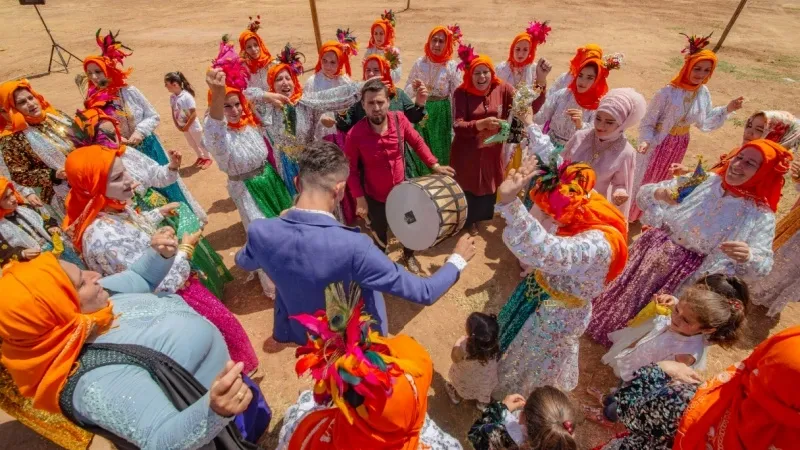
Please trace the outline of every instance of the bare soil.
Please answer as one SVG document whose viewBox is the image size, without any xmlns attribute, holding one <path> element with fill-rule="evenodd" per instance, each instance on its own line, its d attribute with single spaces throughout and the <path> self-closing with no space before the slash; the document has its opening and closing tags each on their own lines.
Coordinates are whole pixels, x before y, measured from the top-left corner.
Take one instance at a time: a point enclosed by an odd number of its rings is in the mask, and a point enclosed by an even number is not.
<svg viewBox="0 0 800 450">
<path fill-rule="evenodd" d="M 196 86 L 201 109 L 205 106 L 203 73 L 216 53 L 220 37 L 226 32 L 236 36 L 248 23 L 248 15 L 261 14 L 264 27 L 260 33 L 275 54 L 287 40 L 307 54 L 307 70 L 317 62 L 308 2 L 298 0 L 252 2 L 248 1 L 173 0 L 169 2 L 138 0 L 108 3 L 53 0 L 40 9 L 59 44 L 81 57 L 98 52 L 93 35 L 98 28 L 122 30 L 121 40 L 135 51 L 126 64 L 135 69 L 130 81 L 149 98 L 163 118 L 157 132 L 168 147 L 180 148 L 184 155 L 183 177 L 211 218 L 205 234 L 237 277 L 227 288 L 224 303 L 240 318 L 260 356 L 263 374 L 259 382 L 275 414 L 269 432 L 262 441 L 266 448 L 274 448 L 285 410 L 310 383 L 294 374 L 294 348 L 271 342 L 273 301 L 262 296 L 257 280 L 246 282 L 247 274 L 233 266 L 233 254 L 246 240 L 236 208 L 226 192 L 224 175 L 215 166 L 202 173 L 190 167 L 195 158 L 183 137 L 171 124 L 168 96 L 162 81 L 165 72 L 181 69 Z M 467 41 L 499 62 L 507 57 L 509 41 L 533 19 L 550 20 L 554 32 L 536 52 L 554 62 L 553 78 L 566 69 L 575 48 L 588 42 L 600 43 L 607 52 L 625 52 L 626 66 L 610 76 L 611 87 L 634 87 L 648 98 L 671 79 L 682 63 L 680 52 L 685 42 L 679 33 L 713 33 L 716 41 L 738 2 L 728 0 L 689 1 L 563 0 L 489 0 L 474 2 L 412 0 L 412 9 L 398 14 L 397 45 L 402 49 L 405 73 L 420 54 L 430 28 L 438 24 L 460 23 Z M 717 105 L 741 95 L 746 98 L 745 108 L 720 130 L 705 134 L 694 129 L 686 162 L 693 165 L 698 154 L 712 159 L 740 143 L 744 122 L 751 112 L 764 109 L 796 109 L 800 101 L 800 46 L 795 38 L 800 18 L 800 0 L 750 0 L 721 51 L 718 70 L 708 85 Z M 465 442 L 466 431 L 479 415 L 472 404 L 451 405 L 442 386 L 450 364 L 449 349 L 463 331 L 464 320 L 471 311 L 497 312 L 520 280 L 518 264 L 501 241 L 503 222 L 497 219 L 480 232 L 477 255 L 459 281 L 438 303 L 426 309 L 395 298 L 387 299 L 391 333 L 408 333 L 429 348 L 437 373 L 432 387 L 429 414 L 442 428 Z M 44 72 L 51 45 L 33 8 L 4 0 L 0 20 L 0 81 Z M 317 4 L 324 41 L 333 37 L 337 27 L 351 27 L 365 47 L 370 24 L 385 9 L 403 10 L 406 1 L 377 2 L 362 0 L 339 2 L 319 0 Z M 710 375 L 745 357 L 763 338 L 800 322 L 800 305 L 791 304 L 776 321 L 766 318 L 762 308 L 752 310 L 745 340 L 733 349 L 712 348 L 708 368 Z M 617 384 L 612 372 L 599 361 L 605 349 L 583 338 L 580 359 L 581 385 L 571 394 L 576 402 L 588 403 L 587 386 L 609 388 Z M 81 71 L 79 63 L 70 65 L 70 74 L 56 73 L 32 80 L 34 87 L 59 109 L 71 113 L 81 106 L 81 97 L 72 79 Z M 55 447 L 4 415 L 0 415 L 0 449 L 46 449 Z M 577 426 L 581 448 L 590 448 L 605 441 L 615 432 L 586 422 Z M 454 243 L 449 241 L 420 255 L 422 265 L 429 273 L 441 266 Z M 781 213 L 793 203 L 797 195 L 787 187 Z M 107 448 L 109 444 L 96 439 L 91 448 Z"/>
</svg>

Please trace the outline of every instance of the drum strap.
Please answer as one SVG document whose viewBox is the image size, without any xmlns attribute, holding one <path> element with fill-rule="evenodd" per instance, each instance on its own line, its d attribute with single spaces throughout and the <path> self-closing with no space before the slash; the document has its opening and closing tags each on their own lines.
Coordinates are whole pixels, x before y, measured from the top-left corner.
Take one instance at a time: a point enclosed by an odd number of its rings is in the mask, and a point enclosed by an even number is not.
<svg viewBox="0 0 800 450">
<path fill-rule="evenodd" d="M 400 155 L 402 156 L 403 164 L 403 171 L 405 175 L 406 162 L 405 157 L 405 146 L 404 142 L 403 135 L 400 124 L 399 117 L 400 112 L 394 112 L 393 116 L 394 118 L 398 142 Z"/>
</svg>

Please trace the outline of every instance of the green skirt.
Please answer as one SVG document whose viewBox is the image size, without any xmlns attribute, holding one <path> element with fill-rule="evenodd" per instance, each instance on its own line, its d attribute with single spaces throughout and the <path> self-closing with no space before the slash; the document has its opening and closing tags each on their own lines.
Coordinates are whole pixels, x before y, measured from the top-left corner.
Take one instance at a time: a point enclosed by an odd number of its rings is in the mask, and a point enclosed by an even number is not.
<svg viewBox="0 0 800 450">
<path fill-rule="evenodd" d="M 205 237 L 201 237 L 196 246 L 191 262 L 192 269 L 198 276 L 202 284 L 218 298 L 222 300 L 224 293 L 224 287 L 226 283 L 232 281 L 233 277 L 222 260 Z M 177 211 L 178 215 L 174 217 L 169 217 L 165 219 L 169 226 L 174 228 L 178 237 L 182 238 L 184 234 L 192 234 L 201 228 L 200 222 L 189 206 L 185 203 L 181 203 Z M 151 210 L 167 204 L 167 198 L 150 188 L 143 196 L 136 196 L 136 206 L 143 210 Z"/>
<path fill-rule="evenodd" d="M 266 164 L 262 174 L 248 179 L 244 181 L 245 186 L 251 195 L 260 210 L 266 218 L 278 217 L 282 211 L 292 207 L 293 200 L 286 187 L 282 179 L 270 164 Z"/>
<path fill-rule="evenodd" d="M 419 123 L 415 125 L 415 129 L 419 132 L 441 165 L 449 165 L 450 161 L 450 153 L 453 136 L 453 120 L 452 116 L 451 103 L 449 98 L 438 100 L 431 100 L 426 103 L 427 116 Z M 424 165 L 415 152 L 406 150 L 406 166 L 414 165 L 419 176 L 431 173 L 430 169 Z"/>
<path fill-rule="evenodd" d="M 500 329 L 499 337 L 501 350 L 504 354 L 529 317 L 537 310 L 541 303 L 549 299 L 550 295 L 539 285 L 535 278 L 535 273 L 531 273 L 519 284 L 506 303 L 498 315 L 498 322 Z"/>
</svg>

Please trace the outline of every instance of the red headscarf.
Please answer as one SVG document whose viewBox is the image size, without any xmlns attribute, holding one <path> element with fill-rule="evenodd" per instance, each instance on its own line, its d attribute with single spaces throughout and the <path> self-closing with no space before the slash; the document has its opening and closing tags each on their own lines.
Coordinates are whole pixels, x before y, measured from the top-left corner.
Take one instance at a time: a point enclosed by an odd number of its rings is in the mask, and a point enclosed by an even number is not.
<svg viewBox="0 0 800 450">
<path fill-rule="evenodd" d="M 800 389 L 795 388 L 800 375 L 800 327 L 795 326 L 773 336 L 758 346 L 747 359 L 730 367 L 726 371 L 703 384 L 692 399 L 682 417 L 673 446 L 673 450 L 743 450 L 777 448 L 794 448 L 800 440 L 800 415 L 798 409 L 800 402 Z"/>
<path fill-rule="evenodd" d="M 351 70 L 349 58 L 349 54 L 345 49 L 343 44 L 337 41 L 327 41 L 322 46 L 319 52 L 319 57 L 318 62 L 315 68 L 315 72 L 318 73 L 322 71 L 322 58 L 325 53 L 332 52 L 337 56 L 338 66 L 335 76 L 341 76 L 345 71 L 349 77 L 351 74 Z"/>
<path fill-rule="evenodd" d="M 524 32 L 517 35 L 513 40 L 510 47 L 508 61 L 509 65 L 514 68 L 522 68 L 528 66 L 535 60 L 536 50 L 538 44 L 534 42 L 531 36 L 528 32 Z M 517 44 L 524 41 L 530 42 L 530 50 L 528 56 L 521 62 L 517 62 L 514 56 L 514 50 Z"/>
<path fill-rule="evenodd" d="M 468 68 L 464 71 L 463 80 L 460 88 L 465 89 L 468 93 L 479 96 L 484 96 L 494 88 L 500 84 L 500 80 L 496 75 L 494 66 L 490 58 L 485 55 L 477 55 L 469 64 Z M 474 72 L 480 65 L 484 65 L 488 67 L 491 73 L 491 80 L 490 87 L 485 91 L 480 91 L 474 86 L 473 79 Z"/>
<path fill-rule="evenodd" d="M 596 180 L 596 173 L 587 163 L 564 163 L 558 170 L 558 183 L 554 189 L 548 191 L 541 188 L 539 181 L 530 192 L 530 197 L 541 210 L 557 220 L 560 225 L 557 232 L 558 236 L 573 236 L 586 231 L 594 229 L 602 231 L 606 238 L 612 251 L 612 258 L 606 278 L 606 283 L 612 282 L 623 270 L 628 258 L 627 233 L 627 221 L 620 211 L 600 194 L 593 190 Z"/>
<path fill-rule="evenodd" d="M 80 252 L 82 248 L 82 237 L 85 231 L 95 219 L 98 213 L 107 207 L 116 210 L 121 211 L 125 209 L 127 203 L 105 197 L 108 177 L 115 159 L 124 153 L 124 147 L 116 150 L 108 149 L 97 144 L 76 149 L 67 156 L 65 166 L 68 181 L 71 188 L 65 200 L 66 214 L 62 227 L 71 234 L 75 249 Z"/>
<path fill-rule="evenodd" d="M 425 47 L 425 55 L 431 62 L 439 64 L 445 63 L 451 59 L 455 46 L 453 32 L 448 27 L 440 25 L 434 28 L 429 35 Z M 444 33 L 445 37 L 445 43 L 443 51 L 440 55 L 434 55 L 430 48 L 431 46 L 431 42 L 435 34 L 440 32 Z"/>
<path fill-rule="evenodd" d="M 302 419 L 289 441 L 289 450 L 365 449 L 376 450 L 418 450 L 419 436 L 424 423 L 427 409 L 427 393 L 432 381 L 433 368 L 431 359 L 426 350 L 411 337 L 400 335 L 380 343 L 388 348 L 393 361 L 404 361 L 421 371 L 416 375 L 407 374 L 394 377 L 390 397 L 367 398 L 363 405 L 366 418 L 347 405 L 353 420 L 352 425 L 341 408 L 333 407 L 313 412 Z"/>
<path fill-rule="evenodd" d="M 761 205 L 767 206 L 775 213 L 781 196 L 781 191 L 785 181 L 784 174 L 788 172 L 792 158 L 792 153 L 777 143 L 763 138 L 748 142 L 728 155 L 723 155 L 721 164 L 711 170 L 722 177 L 722 187 L 731 194 L 737 197 L 749 198 Z M 755 148 L 763 155 L 763 162 L 755 174 L 746 182 L 738 186 L 731 186 L 725 180 L 725 175 L 732 160 L 746 148 Z"/>
<path fill-rule="evenodd" d="M 378 63 L 383 82 L 387 85 L 391 96 L 395 95 L 395 87 L 391 75 L 391 68 L 389 63 L 383 56 L 376 54 L 365 57 L 363 64 L 363 78 L 366 82 L 367 78 L 368 80 L 366 72 L 369 61 L 375 61 Z"/>
<path fill-rule="evenodd" d="M 717 56 L 712 50 L 701 50 L 697 52 L 686 56 L 685 61 L 679 73 L 671 80 L 670 85 L 677 88 L 692 92 L 696 91 L 700 86 L 707 83 L 713 74 L 717 64 Z M 689 80 L 690 75 L 695 65 L 703 61 L 711 61 L 712 65 L 711 72 L 707 78 L 700 84 L 692 84 Z"/>
<path fill-rule="evenodd" d="M 21 79 L 14 81 L 10 81 L 0 84 L 0 106 L 8 114 L 10 121 L 7 123 L 2 119 L 3 125 L 0 129 L 0 136 L 4 136 L 25 130 L 30 125 L 36 125 L 42 123 L 46 118 L 48 113 L 57 114 L 57 112 L 50 103 L 45 100 L 43 96 L 35 91 L 26 79 Z M 14 93 L 20 89 L 24 89 L 30 92 L 34 97 L 38 99 L 41 105 L 42 113 L 39 117 L 30 117 L 20 112 L 16 107 L 16 103 L 14 97 Z"/>
<path fill-rule="evenodd" d="M 390 20 L 386 19 L 378 19 L 372 24 L 370 32 L 370 39 L 368 44 L 368 48 L 376 48 L 383 50 L 394 46 L 395 32 Z M 384 29 L 383 30 L 385 34 L 384 44 L 380 47 L 376 46 L 374 39 L 374 32 L 377 27 Z"/>
<path fill-rule="evenodd" d="M 259 70 L 267 66 L 273 59 L 271 54 L 260 36 L 255 32 L 248 29 L 242 32 L 239 37 L 240 58 L 246 63 L 250 73 L 255 73 Z M 260 51 L 259 57 L 255 59 L 250 58 L 246 51 L 246 44 L 249 39 L 255 39 L 259 45 Z"/>
<path fill-rule="evenodd" d="M 576 48 L 576 53 L 570 62 L 570 67 L 569 72 L 573 77 L 577 77 L 581 69 L 580 65 L 584 60 L 592 58 L 603 59 L 603 50 L 599 45 L 591 43 L 577 49 Z"/>
<path fill-rule="evenodd" d="M 25 202 L 24 198 L 17 192 L 14 186 L 11 181 L 4 177 L 0 177 L 0 198 L 4 197 L 7 189 L 11 190 L 20 205 L 24 204 Z M 13 210 L 4 209 L 0 208 L 0 219 L 3 219 L 5 216 L 14 212 Z"/>
<path fill-rule="evenodd" d="M 111 327 L 114 318 L 111 301 L 105 308 L 90 314 L 81 314 L 78 291 L 51 252 L 45 252 L 32 261 L 12 264 L 4 268 L 0 283 L 3 300 L 0 304 L 0 337 L 2 341 L 2 363 L 7 369 L 22 395 L 33 399 L 33 407 L 60 414 L 59 400 L 61 392 L 69 376 L 75 369 L 75 365 L 85 341 L 95 335 L 104 333 Z"/>
<path fill-rule="evenodd" d="M 288 71 L 293 83 L 294 87 L 293 93 L 290 99 L 291 104 L 295 105 L 303 95 L 303 89 L 295 71 L 291 65 L 284 63 L 280 63 L 271 67 L 268 72 L 267 79 L 271 92 L 277 92 L 275 85 L 276 78 L 284 70 Z"/>
<path fill-rule="evenodd" d="M 578 64 L 577 72 L 568 88 L 573 93 L 577 103 L 584 109 L 589 110 L 596 110 L 599 106 L 600 101 L 609 89 L 607 82 L 609 71 L 606 67 L 604 61 L 598 57 L 592 56 L 586 58 Z M 586 92 L 579 93 L 577 87 L 578 76 L 583 69 L 590 65 L 595 65 L 597 74 L 594 82 Z"/>
</svg>

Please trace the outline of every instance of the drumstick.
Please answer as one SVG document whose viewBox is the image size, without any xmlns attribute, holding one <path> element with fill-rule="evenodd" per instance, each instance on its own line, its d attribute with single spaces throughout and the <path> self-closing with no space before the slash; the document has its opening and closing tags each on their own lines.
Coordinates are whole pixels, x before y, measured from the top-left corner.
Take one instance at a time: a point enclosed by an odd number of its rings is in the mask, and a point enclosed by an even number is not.
<svg viewBox="0 0 800 450">
<path fill-rule="evenodd" d="M 386 248 L 388 247 L 377 235 L 371 227 L 370 225 L 371 223 L 368 217 L 362 217 L 363 221 L 364 219 L 365 226 L 375 241 L 379 243 L 381 247 Z"/>
</svg>

